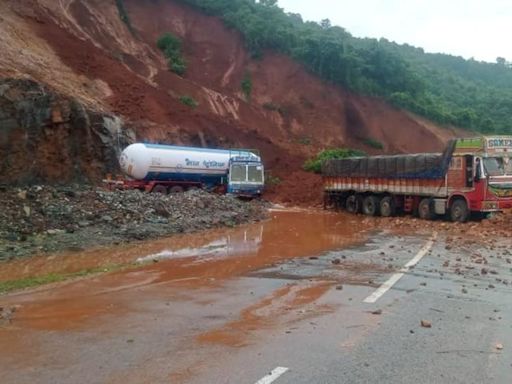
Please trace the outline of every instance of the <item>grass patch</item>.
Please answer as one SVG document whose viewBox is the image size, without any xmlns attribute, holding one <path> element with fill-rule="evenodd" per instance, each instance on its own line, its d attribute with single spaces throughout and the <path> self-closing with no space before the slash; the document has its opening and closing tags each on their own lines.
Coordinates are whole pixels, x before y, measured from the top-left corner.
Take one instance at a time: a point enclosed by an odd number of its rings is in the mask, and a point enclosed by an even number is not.
<svg viewBox="0 0 512 384">
<path fill-rule="evenodd" d="M 382 143 L 375 139 L 369 138 L 365 138 L 361 140 L 364 144 L 372 148 L 376 149 L 380 149 L 380 150 L 384 149 L 384 145 Z"/>
<path fill-rule="evenodd" d="M 247 71 L 244 76 L 241 83 L 241 88 L 247 102 L 249 102 L 251 98 L 252 90 L 253 86 L 251 74 Z"/>
<path fill-rule="evenodd" d="M 312 143 L 312 139 L 309 137 L 302 137 L 297 140 L 297 141 L 299 144 L 306 145 L 311 145 Z"/>
<path fill-rule="evenodd" d="M 196 108 L 199 104 L 195 99 L 189 96 L 181 96 L 179 99 L 182 104 L 183 102 L 183 104 L 193 108 Z"/>
<path fill-rule="evenodd" d="M 270 186 L 276 186 L 280 184 L 281 184 L 282 180 L 279 177 L 271 175 L 270 173 L 269 173 L 265 175 L 265 185 Z"/>
<path fill-rule="evenodd" d="M 262 104 L 262 107 L 267 110 L 275 112 L 278 112 L 281 116 L 285 117 L 286 116 L 288 112 L 287 108 L 280 105 L 276 104 L 272 102 L 269 102 Z"/>
<path fill-rule="evenodd" d="M 76 278 L 86 277 L 91 275 L 116 271 L 127 268 L 132 268 L 141 265 L 139 264 L 131 264 L 127 265 L 115 264 L 101 267 L 90 268 L 71 273 L 52 273 L 40 276 L 22 278 L 20 279 L 4 281 L 0 282 L 0 294 L 5 294 L 14 291 L 36 287 L 53 283 L 56 283 Z"/>
</svg>

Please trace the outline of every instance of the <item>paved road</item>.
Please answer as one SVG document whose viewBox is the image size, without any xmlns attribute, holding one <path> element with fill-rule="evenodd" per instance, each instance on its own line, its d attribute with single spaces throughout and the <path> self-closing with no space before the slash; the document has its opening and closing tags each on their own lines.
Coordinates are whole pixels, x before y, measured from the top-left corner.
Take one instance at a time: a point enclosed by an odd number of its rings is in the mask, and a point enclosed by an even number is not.
<svg viewBox="0 0 512 384">
<path fill-rule="evenodd" d="M 189 274 L 182 278 L 155 279 L 156 268 L 132 271 L 115 277 L 104 276 L 32 294 L 13 295 L 7 298 L 9 304 L 21 303 L 20 317 L 0 333 L 0 370 L 3 383 L 246 383 L 250 384 L 347 383 L 509 383 L 512 376 L 512 314 L 511 265 L 506 261 L 510 240 L 506 239 L 492 249 L 464 246 L 464 240 L 453 243 L 441 233 L 406 236 L 375 230 L 368 232 L 357 242 L 358 227 L 351 246 L 336 238 L 343 232 L 329 219 L 308 217 L 309 224 L 290 224 L 305 218 L 299 214 L 285 229 L 281 222 L 279 235 L 272 238 L 264 228 L 260 235 L 245 237 L 243 243 L 251 249 L 231 255 L 221 264 L 212 263 L 214 258 L 226 256 L 218 242 L 202 248 L 201 259 L 190 259 L 190 265 L 204 265 L 197 276 Z M 291 244 L 294 238 L 297 248 L 276 247 L 287 255 L 253 268 L 250 253 L 267 252 L 279 243 Z M 66 300 L 61 290 L 74 297 L 70 292 L 89 292 L 76 307 L 66 302 L 66 321 L 50 321 L 64 312 L 53 310 Z M 300 252 L 305 247 L 300 240 L 308 230 L 323 233 L 323 245 Z M 233 275 L 215 273 L 215 267 L 237 270 Z M 169 268 L 171 260 L 158 262 L 158 268 Z M 421 327 L 421 320 L 430 321 L 431 328 Z M 177 254 L 161 252 L 163 259 Z M 32 310 L 23 317 L 24 305 Z M 191 284 L 197 277 L 203 284 Z"/>
</svg>

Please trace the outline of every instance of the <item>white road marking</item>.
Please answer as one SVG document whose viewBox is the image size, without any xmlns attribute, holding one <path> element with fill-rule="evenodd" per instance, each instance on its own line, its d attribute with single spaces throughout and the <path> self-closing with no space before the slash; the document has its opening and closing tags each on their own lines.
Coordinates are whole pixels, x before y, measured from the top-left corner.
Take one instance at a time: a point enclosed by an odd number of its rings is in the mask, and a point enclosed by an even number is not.
<svg viewBox="0 0 512 384">
<path fill-rule="evenodd" d="M 393 275 L 385 282 L 374 292 L 363 301 L 365 303 L 374 303 L 381 297 L 398 282 L 401 278 L 425 256 L 432 247 L 437 236 L 437 232 L 434 232 L 432 236 L 426 243 L 419 251 L 416 256 L 407 263 L 405 265 L 400 271 L 400 272 Z"/>
<path fill-rule="evenodd" d="M 255 383 L 256 384 L 269 384 L 273 382 L 289 370 L 289 368 L 283 367 L 277 367 L 270 373 Z"/>
</svg>

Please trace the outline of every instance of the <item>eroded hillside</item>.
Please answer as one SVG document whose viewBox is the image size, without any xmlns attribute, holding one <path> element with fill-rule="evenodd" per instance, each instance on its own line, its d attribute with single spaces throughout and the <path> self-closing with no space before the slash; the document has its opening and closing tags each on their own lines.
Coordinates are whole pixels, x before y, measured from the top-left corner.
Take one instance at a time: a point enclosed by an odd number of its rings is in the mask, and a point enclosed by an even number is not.
<svg viewBox="0 0 512 384">
<path fill-rule="evenodd" d="M 11 85 L 8 95 L 4 86 L 0 87 L 0 154 L 3 162 L 0 167 L 0 183 L 40 181 L 64 182 L 77 179 L 77 174 L 97 182 L 105 172 L 115 171 L 115 158 L 120 146 L 131 140 L 149 140 L 161 142 L 206 146 L 259 148 L 269 169 L 284 181 L 281 188 L 292 190 L 297 181 L 303 181 L 301 188 L 309 189 L 316 184 L 316 178 L 301 171 L 303 160 L 324 147 L 349 146 L 373 152 L 363 141 L 369 138 L 382 143 L 386 152 L 438 151 L 447 139 L 455 135 L 454 131 L 439 127 L 376 99 L 361 97 L 324 83 L 287 57 L 270 52 L 255 60 L 250 57 L 239 34 L 227 28 L 216 18 L 204 15 L 176 1 L 124 0 L 128 23 L 123 21 L 115 1 L 91 0 L 11 0 L 0 3 L 0 76 L 5 80 L 12 78 L 33 80 L 54 95 L 52 100 L 64 99 L 68 102 L 41 103 L 37 93 L 28 96 Z M 183 78 L 169 71 L 164 57 L 155 44 L 164 32 L 170 32 L 182 38 L 187 70 Z M 32 159 L 30 166 L 13 166 L 39 147 L 48 148 Z M 87 111 L 80 126 L 74 123 L 75 117 L 66 103 L 71 103 L 75 109 Z M 241 82 L 248 75 L 251 79 L 252 91 L 249 98 L 242 92 Z M 197 100 L 198 106 L 193 108 L 179 101 L 185 95 Z M 77 152 L 77 148 L 88 156 L 57 154 Z M 111 121 L 120 118 L 117 128 L 112 129 Z M 27 119 L 26 112 L 38 117 Z"/>
</svg>

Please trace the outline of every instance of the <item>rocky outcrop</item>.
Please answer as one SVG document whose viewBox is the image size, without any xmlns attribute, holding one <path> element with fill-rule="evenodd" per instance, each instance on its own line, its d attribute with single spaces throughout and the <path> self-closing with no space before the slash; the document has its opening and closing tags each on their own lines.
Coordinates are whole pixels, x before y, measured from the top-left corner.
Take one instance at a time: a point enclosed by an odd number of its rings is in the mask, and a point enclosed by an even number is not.
<svg viewBox="0 0 512 384">
<path fill-rule="evenodd" d="M 2 79 L 0 83 L 0 183 L 17 184 L 26 184 L 40 182 L 65 183 L 73 181 L 80 182 L 95 182 L 104 177 L 106 173 L 116 171 L 118 167 L 117 159 L 121 148 L 135 140 L 133 131 L 124 128 L 121 119 L 116 116 L 90 110 L 76 100 L 57 94 L 47 87 L 31 80 L 23 79 Z"/>
</svg>

